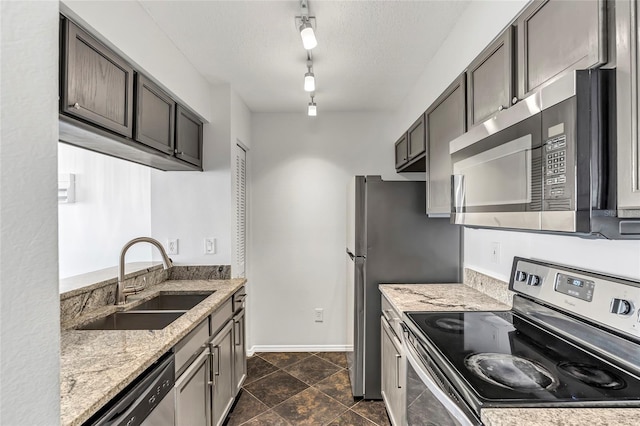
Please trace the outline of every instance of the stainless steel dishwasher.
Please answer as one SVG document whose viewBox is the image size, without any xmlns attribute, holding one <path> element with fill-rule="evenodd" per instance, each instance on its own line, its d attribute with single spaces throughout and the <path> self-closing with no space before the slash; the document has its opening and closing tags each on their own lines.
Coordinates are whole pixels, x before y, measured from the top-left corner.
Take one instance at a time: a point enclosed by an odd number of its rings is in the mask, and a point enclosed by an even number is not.
<svg viewBox="0 0 640 426">
<path fill-rule="evenodd" d="M 107 426 L 174 426 L 174 404 L 175 362 L 173 353 L 169 353 L 162 358 L 139 378 L 130 387 L 117 397 L 93 418 L 84 425 Z"/>
</svg>

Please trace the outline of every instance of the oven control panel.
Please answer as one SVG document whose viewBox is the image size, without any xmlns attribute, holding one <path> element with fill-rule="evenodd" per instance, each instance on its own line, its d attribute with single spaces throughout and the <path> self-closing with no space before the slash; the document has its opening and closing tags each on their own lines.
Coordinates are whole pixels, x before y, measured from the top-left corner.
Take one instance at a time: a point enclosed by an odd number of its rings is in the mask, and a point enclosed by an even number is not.
<svg viewBox="0 0 640 426">
<path fill-rule="evenodd" d="M 592 301 L 595 287 L 595 281 L 576 277 L 561 273 L 556 274 L 555 287 L 555 291 L 590 302 Z"/>
<path fill-rule="evenodd" d="M 509 285 L 509 289 L 524 296 L 573 314 L 640 339 L 640 282 L 567 267 L 544 262 L 515 257 Z"/>
</svg>

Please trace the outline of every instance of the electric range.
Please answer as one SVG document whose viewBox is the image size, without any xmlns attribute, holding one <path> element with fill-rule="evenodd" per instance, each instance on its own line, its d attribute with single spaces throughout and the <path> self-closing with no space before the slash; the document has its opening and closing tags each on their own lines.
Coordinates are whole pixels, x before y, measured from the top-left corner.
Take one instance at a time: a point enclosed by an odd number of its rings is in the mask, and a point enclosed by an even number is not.
<svg viewBox="0 0 640 426">
<path fill-rule="evenodd" d="M 640 407 L 640 283 L 629 280 L 523 258 L 514 258 L 509 288 L 516 293 L 512 310 L 503 312 L 415 312 L 404 314 L 404 339 L 407 350 L 407 424 L 412 425 L 480 425 L 480 410 L 489 407 Z"/>
</svg>

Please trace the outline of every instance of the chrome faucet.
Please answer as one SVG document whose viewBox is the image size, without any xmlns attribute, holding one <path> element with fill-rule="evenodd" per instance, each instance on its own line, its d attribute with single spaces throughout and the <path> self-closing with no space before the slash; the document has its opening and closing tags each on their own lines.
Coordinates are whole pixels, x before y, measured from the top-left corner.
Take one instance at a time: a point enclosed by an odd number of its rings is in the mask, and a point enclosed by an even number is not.
<svg viewBox="0 0 640 426">
<path fill-rule="evenodd" d="M 124 304 L 126 300 L 126 296 L 130 294 L 134 294 L 141 290 L 141 288 L 124 288 L 125 263 L 125 256 L 128 249 L 135 244 L 141 242 L 147 242 L 157 247 L 161 254 L 163 263 L 164 269 L 168 269 L 173 265 L 171 259 L 168 257 L 164 248 L 159 241 L 149 237 L 138 237 L 126 243 L 123 247 L 121 251 L 119 263 L 119 272 L 116 293 L 116 305 Z"/>
</svg>

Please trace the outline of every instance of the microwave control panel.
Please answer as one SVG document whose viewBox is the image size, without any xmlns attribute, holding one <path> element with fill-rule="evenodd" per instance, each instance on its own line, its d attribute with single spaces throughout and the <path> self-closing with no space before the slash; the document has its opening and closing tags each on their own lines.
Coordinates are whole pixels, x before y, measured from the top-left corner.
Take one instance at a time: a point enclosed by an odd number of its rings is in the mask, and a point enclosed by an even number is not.
<svg viewBox="0 0 640 426">
<path fill-rule="evenodd" d="M 570 166 L 573 162 L 570 159 L 571 154 L 570 149 L 567 145 L 567 138 L 565 133 L 561 135 L 548 139 L 543 146 L 543 162 L 544 166 L 543 177 L 543 182 L 545 206 L 545 210 L 569 210 L 571 207 L 571 187 L 570 183 L 571 175 Z"/>
</svg>

